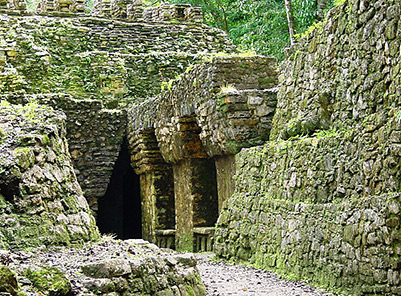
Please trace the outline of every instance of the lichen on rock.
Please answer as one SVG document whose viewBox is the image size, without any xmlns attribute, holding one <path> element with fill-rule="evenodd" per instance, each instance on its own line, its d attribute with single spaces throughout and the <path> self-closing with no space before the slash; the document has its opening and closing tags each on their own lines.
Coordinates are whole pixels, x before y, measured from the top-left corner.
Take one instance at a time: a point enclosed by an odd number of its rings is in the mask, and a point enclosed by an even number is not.
<svg viewBox="0 0 401 296">
<path fill-rule="evenodd" d="M 12 105 L 2 100 L 0 112 L 0 126 L 5 133 L 5 137 L 0 145 L 0 206 L 1 216 L 0 241 L 2 246 L 8 248 L 20 248 L 38 245 L 67 244 L 84 240 L 98 239 L 98 231 L 93 217 L 75 176 L 69 154 L 65 126 L 65 115 L 48 107 L 33 102 L 24 106 L 20 105 Z"/>
</svg>

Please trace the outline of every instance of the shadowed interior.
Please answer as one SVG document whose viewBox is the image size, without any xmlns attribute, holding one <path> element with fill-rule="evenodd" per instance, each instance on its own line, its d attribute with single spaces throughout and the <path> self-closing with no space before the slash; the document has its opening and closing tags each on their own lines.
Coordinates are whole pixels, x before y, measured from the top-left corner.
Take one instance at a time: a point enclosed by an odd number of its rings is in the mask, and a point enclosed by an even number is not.
<svg viewBox="0 0 401 296">
<path fill-rule="evenodd" d="M 126 139 L 124 139 L 117 162 L 115 164 L 112 176 L 105 196 L 99 200 L 99 206 L 97 222 L 101 233 L 112 233 L 121 239 L 142 238 L 142 227 L 140 187 L 139 176 L 135 174 L 133 169 L 130 164 L 130 158 Z"/>
</svg>

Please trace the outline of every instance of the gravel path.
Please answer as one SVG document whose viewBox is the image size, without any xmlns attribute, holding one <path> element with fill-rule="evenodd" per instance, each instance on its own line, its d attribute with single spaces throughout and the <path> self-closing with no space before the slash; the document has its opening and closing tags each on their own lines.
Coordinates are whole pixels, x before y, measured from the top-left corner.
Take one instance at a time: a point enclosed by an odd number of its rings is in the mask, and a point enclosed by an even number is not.
<svg viewBox="0 0 401 296">
<path fill-rule="evenodd" d="M 198 267 L 208 292 L 208 296 L 224 296 L 228 295 L 247 296 L 335 296 L 333 294 L 318 290 L 308 285 L 304 282 L 299 282 L 281 279 L 278 275 L 262 270 L 250 267 L 234 265 L 223 262 L 209 261 L 214 255 L 204 254 L 197 254 L 198 263 Z"/>
</svg>

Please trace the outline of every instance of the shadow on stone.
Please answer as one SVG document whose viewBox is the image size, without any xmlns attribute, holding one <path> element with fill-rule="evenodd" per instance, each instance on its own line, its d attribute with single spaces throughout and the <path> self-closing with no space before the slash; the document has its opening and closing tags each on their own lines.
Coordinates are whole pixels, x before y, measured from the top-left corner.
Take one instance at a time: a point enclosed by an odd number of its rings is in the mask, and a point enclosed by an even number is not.
<svg viewBox="0 0 401 296">
<path fill-rule="evenodd" d="M 141 219 L 141 206 L 140 189 L 139 176 L 135 174 L 133 169 L 130 164 L 130 158 L 126 139 L 124 139 L 118 159 L 115 164 L 112 176 L 105 196 L 99 200 L 98 221 L 98 227 L 102 233 L 114 233 L 118 238 L 123 239 L 142 238 Z"/>
</svg>

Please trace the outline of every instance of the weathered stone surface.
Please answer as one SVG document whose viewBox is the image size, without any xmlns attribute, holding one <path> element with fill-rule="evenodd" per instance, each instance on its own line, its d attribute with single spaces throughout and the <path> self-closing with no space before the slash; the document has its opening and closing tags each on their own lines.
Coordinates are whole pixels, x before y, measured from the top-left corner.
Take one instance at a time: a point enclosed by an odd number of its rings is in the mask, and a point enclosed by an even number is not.
<svg viewBox="0 0 401 296">
<path fill-rule="evenodd" d="M 69 147 L 74 163 L 75 172 L 92 210 L 96 213 L 98 206 L 98 199 L 104 196 L 125 134 L 126 120 L 124 112 L 119 110 L 131 102 L 159 93 L 162 81 L 175 77 L 187 67 L 189 63 L 215 52 L 222 51 L 231 52 L 236 50 L 223 32 L 198 24 L 184 23 L 174 24 L 170 23 L 142 22 L 138 23 L 72 15 L 59 15 L 54 13 L 38 16 L 30 15 L 16 16 L 14 12 L 2 11 L 0 22 L 0 86 L 2 94 L 12 94 L 2 98 L 19 103 L 29 101 L 33 97 L 42 103 L 66 112 Z M 161 162 L 162 173 L 169 169 L 156 151 L 147 158 L 150 162 L 142 161 L 141 173 L 156 162 Z M 35 95 L 50 92 L 64 94 Z"/>
<path fill-rule="evenodd" d="M 218 211 L 224 201 L 232 192 L 233 162 L 228 160 L 243 147 L 251 147 L 268 139 L 276 103 L 276 90 L 272 88 L 277 82 L 276 59 L 259 56 L 248 57 L 238 56 L 216 56 L 207 61 L 190 67 L 176 80 L 163 84 L 164 91 L 157 97 L 132 105 L 128 112 L 128 130 L 130 146 L 133 154 L 132 161 L 137 173 L 141 174 L 141 180 L 152 180 L 143 187 L 149 189 L 143 199 L 151 208 L 160 197 L 152 191 L 154 179 L 148 177 L 150 173 L 164 181 L 166 188 L 174 188 L 174 197 L 170 195 L 169 200 L 174 202 L 176 215 L 175 220 L 176 247 L 181 250 L 194 250 L 199 244 L 194 241 L 195 227 L 213 227 L 217 219 Z M 152 209 L 146 216 L 146 228 L 157 230 L 151 232 L 167 235 L 163 240 L 167 240 L 168 229 L 158 227 L 163 225 L 159 215 Z M 206 245 L 210 245 L 214 234 L 198 234 L 196 241 L 209 241 Z M 166 174 L 172 167 L 174 174 L 174 180 L 168 178 Z M 212 157 L 220 157 L 219 167 L 216 174 L 216 160 Z M 221 195 L 220 199 L 216 196 L 219 189 Z"/>
<path fill-rule="evenodd" d="M 0 87 L 3 93 L 23 89 L 29 93 L 67 92 L 81 99 L 90 96 L 107 101 L 110 107 L 158 94 L 162 81 L 174 78 L 183 71 L 192 62 L 212 52 L 233 52 L 235 48 L 223 32 L 200 24 L 184 23 L 138 23 L 72 15 L 54 16 L 19 16 L 8 15 L 3 12 L 0 21 Z"/>
<path fill-rule="evenodd" d="M 38 249 L 16 252 L 10 254 L 11 263 L 8 267 L 17 273 L 21 291 L 29 295 L 107 295 L 187 295 L 202 296 L 206 295 L 206 290 L 200 278 L 194 254 L 178 254 L 170 250 L 162 250 L 144 240 L 133 240 L 119 241 L 104 237 L 97 243 L 84 244 L 81 248 L 56 248 L 44 250 Z"/>
<path fill-rule="evenodd" d="M 66 121 L 68 145 L 73 163 L 75 173 L 91 209 L 96 213 L 98 206 L 98 199 L 105 195 L 110 178 L 122 144 L 125 131 L 126 123 L 125 112 L 117 110 L 109 110 L 104 108 L 101 100 L 85 99 L 74 99 L 70 94 L 45 94 L 35 95 L 10 94 L 0 96 L 0 98 L 15 103 L 26 104 L 32 101 L 51 106 L 56 109 L 63 111 L 66 115 Z"/>
<path fill-rule="evenodd" d="M 194 158 L 202 158 L 233 154 L 237 153 L 242 147 L 248 147 L 263 143 L 268 137 L 276 102 L 274 90 L 266 90 L 273 88 L 277 82 L 276 59 L 258 56 L 250 57 L 228 56 L 226 57 L 214 57 L 210 60 L 189 69 L 177 80 L 167 87 L 160 97 L 160 106 L 157 110 L 156 133 L 164 159 L 169 162 L 176 162 L 189 157 Z M 250 98 L 258 98 L 257 103 Z"/>
<path fill-rule="evenodd" d="M 391 11 L 400 11 L 400 2 L 391 1 L 349 1 L 331 11 L 327 20 L 288 51 L 288 59 L 283 62 L 279 80 L 278 102 L 269 143 L 261 147 L 245 149 L 236 156 L 235 193 L 226 203 L 220 216 L 216 233 L 215 252 L 224 257 L 250 261 L 258 265 L 302 278 L 308 278 L 321 285 L 341 290 L 350 295 L 400 295 L 399 286 L 400 263 L 397 255 L 400 251 L 399 220 L 400 195 L 399 104 L 400 32 L 392 27 L 400 21 Z"/>
<path fill-rule="evenodd" d="M 3 248 L 17 248 L 36 245 L 65 244 L 83 240 L 97 239 L 98 231 L 93 217 L 75 176 L 67 146 L 65 122 L 65 115 L 50 108 L 41 106 L 33 102 L 24 106 L 10 104 L 5 101 L 0 102 L 0 128 L 2 135 L 0 142 L 0 237 L 0 242 Z"/>
</svg>

